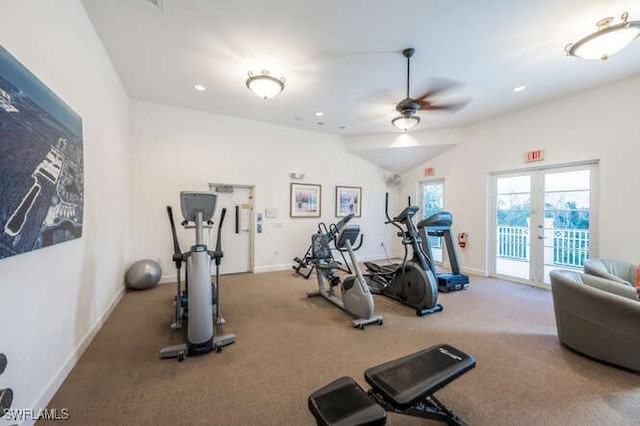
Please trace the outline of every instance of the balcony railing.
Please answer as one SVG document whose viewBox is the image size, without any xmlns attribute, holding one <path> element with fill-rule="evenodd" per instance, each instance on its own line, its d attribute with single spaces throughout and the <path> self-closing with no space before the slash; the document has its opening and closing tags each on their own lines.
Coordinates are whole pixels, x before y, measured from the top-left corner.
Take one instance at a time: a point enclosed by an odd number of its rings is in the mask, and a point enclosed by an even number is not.
<svg viewBox="0 0 640 426">
<path fill-rule="evenodd" d="M 545 259 L 551 257 L 553 265 L 559 266 L 580 268 L 585 260 L 589 257 L 590 239 L 590 231 L 583 229 L 550 229 L 546 228 L 544 233 L 545 241 Z M 530 234 L 529 227 L 511 226 L 497 226 L 497 257 L 506 259 L 524 261 L 529 261 L 530 252 Z M 553 253 L 546 253 L 549 249 Z"/>
</svg>

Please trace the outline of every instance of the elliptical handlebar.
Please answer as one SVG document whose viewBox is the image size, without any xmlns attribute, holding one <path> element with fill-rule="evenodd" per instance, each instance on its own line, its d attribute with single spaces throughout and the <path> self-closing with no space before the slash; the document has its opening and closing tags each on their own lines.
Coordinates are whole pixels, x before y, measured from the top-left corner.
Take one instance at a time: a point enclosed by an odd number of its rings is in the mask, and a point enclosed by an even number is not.
<svg viewBox="0 0 640 426">
<path fill-rule="evenodd" d="M 389 201 L 388 203 L 389 197 L 389 195 L 387 191 L 385 194 L 385 215 L 387 219 L 388 220 L 384 223 L 387 224 L 391 224 L 393 225 L 400 230 L 403 234 L 404 236 L 404 231 L 402 227 L 399 225 L 397 220 L 393 219 L 389 216 L 388 207 Z"/>
<path fill-rule="evenodd" d="M 166 206 L 167 212 L 169 219 L 172 233 L 173 245 L 174 252 L 171 259 L 175 262 L 176 269 L 180 269 L 183 258 L 182 252 L 180 247 L 178 238 L 171 206 Z"/>
<path fill-rule="evenodd" d="M 218 229 L 216 241 L 216 245 L 214 253 L 215 262 L 218 267 L 223 256 L 223 252 L 221 246 L 221 232 L 225 217 L 226 213 L 226 208 L 223 208 L 221 212 L 220 221 L 218 225 Z"/>
<path fill-rule="evenodd" d="M 218 226 L 218 230 L 216 242 L 216 246 L 215 250 L 217 251 L 221 251 L 221 231 L 226 213 L 226 208 L 223 208 L 221 212 L 220 221 Z"/>
</svg>

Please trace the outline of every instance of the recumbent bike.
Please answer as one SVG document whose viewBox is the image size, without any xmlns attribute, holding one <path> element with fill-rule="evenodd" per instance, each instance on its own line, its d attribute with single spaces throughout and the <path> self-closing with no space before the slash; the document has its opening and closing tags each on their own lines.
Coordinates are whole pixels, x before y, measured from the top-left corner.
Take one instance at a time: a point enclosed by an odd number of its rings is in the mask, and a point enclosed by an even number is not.
<svg viewBox="0 0 640 426">
<path fill-rule="evenodd" d="M 314 245 L 310 245 L 305 254 L 301 257 L 297 257 L 293 258 L 294 264 L 292 267 L 296 274 L 308 279 L 316 266 L 311 261 L 313 258 L 312 250 Z M 333 223 L 328 226 L 323 222 L 319 222 L 316 234 L 320 235 L 324 235 L 329 242 L 333 242 L 334 238 L 343 227 L 355 216 L 352 212 L 336 223 Z M 333 262 L 338 264 L 337 269 L 351 275 L 352 271 L 348 263 L 342 250 L 338 250 L 342 258 L 342 262 L 337 261 L 332 254 L 336 247 L 330 247 L 329 253 Z M 359 242 L 352 245 L 356 251 L 362 244 L 363 240 L 363 236 L 361 233 Z"/>
<path fill-rule="evenodd" d="M 374 301 L 369 288 L 361 272 L 354 252 L 360 247 L 361 243 L 356 247 L 352 246 L 358 238 L 360 231 L 359 225 L 341 225 L 339 229 L 337 233 L 325 234 L 317 233 L 312 235 L 311 254 L 309 261 L 316 271 L 318 286 L 318 290 L 307 293 L 307 297 L 321 296 L 355 317 L 352 322 L 353 326 L 362 330 L 366 325 L 375 324 L 382 325 L 383 317 L 374 313 Z M 340 263 L 335 261 L 332 256 L 330 244 L 332 240 L 336 249 L 342 253 L 348 252 L 355 275 L 348 276 L 341 280 L 335 271 L 340 269 Z M 341 298 L 336 295 L 335 287 L 340 287 Z M 325 287 L 325 281 L 329 287 Z"/>
</svg>

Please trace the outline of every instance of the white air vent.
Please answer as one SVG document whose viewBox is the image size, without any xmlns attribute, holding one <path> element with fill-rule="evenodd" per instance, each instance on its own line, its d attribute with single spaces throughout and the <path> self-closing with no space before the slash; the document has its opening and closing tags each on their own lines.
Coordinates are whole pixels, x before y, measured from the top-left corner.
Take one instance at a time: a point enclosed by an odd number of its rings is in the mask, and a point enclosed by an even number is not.
<svg viewBox="0 0 640 426">
<path fill-rule="evenodd" d="M 397 186 L 401 184 L 401 176 L 398 174 L 393 174 L 393 175 L 389 177 L 386 181 L 387 185 L 392 186 Z"/>
</svg>

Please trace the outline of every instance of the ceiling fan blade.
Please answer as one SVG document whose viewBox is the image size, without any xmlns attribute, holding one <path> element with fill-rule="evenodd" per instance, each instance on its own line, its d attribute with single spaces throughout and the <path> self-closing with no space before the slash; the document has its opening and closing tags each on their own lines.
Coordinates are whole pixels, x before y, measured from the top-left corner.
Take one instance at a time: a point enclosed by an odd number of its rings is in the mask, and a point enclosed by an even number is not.
<svg viewBox="0 0 640 426">
<path fill-rule="evenodd" d="M 420 110 L 429 111 L 457 111 L 465 107 L 470 101 L 470 98 L 465 100 L 459 101 L 454 103 L 442 104 L 435 104 L 435 105 L 423 100 L 420 104 L 421 107 Z"/>
<path fill-rule="evenodd" d="M 434 79 L 430 89 L 420 97 L 415 100 L 421 103 L 426 99 L 435 96 L 441 93 L 457 87 L 461 86 L 461 83 L 453 80 L 443 79 Z"/>
</svg>

